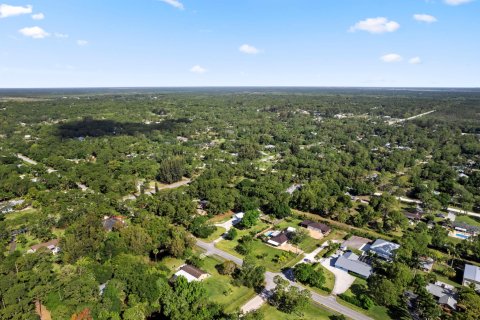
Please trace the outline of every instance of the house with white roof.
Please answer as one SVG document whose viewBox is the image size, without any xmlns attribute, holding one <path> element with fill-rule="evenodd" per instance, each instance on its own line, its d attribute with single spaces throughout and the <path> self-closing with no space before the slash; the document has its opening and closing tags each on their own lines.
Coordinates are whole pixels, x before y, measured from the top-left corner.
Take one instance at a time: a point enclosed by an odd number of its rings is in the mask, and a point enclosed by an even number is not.
<svg viewBox="0 0 480 320">
<path fill-rule="evenodd" d="M 171 279 L 175 280 L 180 276 L 182 276 L 187 279 L 188 282 L 196 281 L 200 281 L 204 280 L 209 277 L 209 274 L 191 265 L 186 264 L 182 266 L 181 266 Z"/>
<path fill-rule="evenodd" d="M 381 258 L 388 261 L 392 261 L 394 256 L 395 251 L 399 249 L 401 245 L 381 239 L 378 239 L 370 246 L 369 251 Z"/>
<path fill-rule="evenodd" d="M 463 280 L 462 284 L 465 286 L 470 286 L 472 283 L 475 287 L 475 290 L 479 291 L 480 289 L 480 267 L 474 266 L 466 263 L 464 273 Z"/>
</svg>

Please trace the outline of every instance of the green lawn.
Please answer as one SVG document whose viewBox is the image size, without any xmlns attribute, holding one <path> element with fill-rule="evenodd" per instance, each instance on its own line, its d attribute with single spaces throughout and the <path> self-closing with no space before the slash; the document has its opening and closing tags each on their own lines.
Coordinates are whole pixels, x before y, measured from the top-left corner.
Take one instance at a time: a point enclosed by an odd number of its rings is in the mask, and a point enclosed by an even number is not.
<svg viewBox="0 0 480 320">
<path fill-rule="evenodd" d="M 321 241 L 322 245 L 325 241 L 330 240 L 339 240 L 339 241 L 343 240 L 348 233 L 346 231 L 337 229 L 332 229 L 332 230 L 328 236 L 324 237 Z"/>
<path fill-rule="evenodd" d="M 170 273 L 168 276 L 168 277 L 172 276 L 181 265 L 185 264 L 185 260 L 171 257 L 166 257 L 160 261 L 161 264 L 165 266 L 172 271 Z"/>
<path fill-rule="evenodd" d="M 251 233 L 257 233 L 268 228 L 268 224 L 267 224 L 263 222 L 258 222 L 257 225 L 249 229 L 237 229 L 237 237 L 233 240 L 224 240 L 218 243 L 216 246 L 221 249 L 226 251 L 239 257 L 243 257 L 241 255 L 237 253 L 234 249 L 238 244 L 238 240 L 242 238 L 243 236 L 248 234 Z"/>
<path fill-rule="evenodd" d="M 311 237 L 307 237 L 305 240 L 300 243 L 298 247 L 303 251 L 307 253 L 311 252 L 317 248 L 319 246 L 320 246 L 323 241 L 323 239 L 319 240 Z M 298 225 L 303 221 L 297 218 L 289 217 L 274 227 L 278 230 L 283 230 L 287 228 L 288 227 L 292 227 L 298 229 L 303 228 Z"/>
<path fill-rule="evenodd" d="M 480 220 L 477 218 L 465 215 L 457 215 L 456 219 L 454 220 L 457 222 L 462 222 L 472 226 L 480 227 Z"/>
<path fill-rule="evenodd" d="M 366 310 L 349 303 L 345 301 L 338 297 L 337 302 L 359 312 L 360 312 L 377 320 L 386 320 L 392 318 L 388 314 L 387 308 L 376 305 L 369 310 Z M 367 282 L 365 279 L 357 278 L 356 279 L 353 285 L 367 286 Z M 352 296 L 356 296 L 350 289 L 345 292 L 345 295 Z"/>
<path fill-rule="evenodd" d="M 207 295 L 210 301 L 218 303 L 224 307 L 226 312 L 233 312 L 239 308 L 256 295 L 253 289 L 242 286 L 239 287 L 232 284 L 232 279 L 230 276 L 220 275 L 215 267 L 220 261 L 210 257 L 206 257 L 203 261 L 202 269 L 208 272 L 211 276 L 203 282 L 207 291 Z"/>
<path fill-rule="evenodd" d="M 265 244 L 261 240 L 255 239 L 253 243 L 252 250 L 252 257 L 256 260 L 258 264 L 266 267 L 268 271 L 276 272 L 280 272 L 283 268 L 292 266 L 303 258 L 303 255 L 297 255 L 293 253 L 280 250 Z M 230 241 L 224 240 L 216 244 L 219 249 L 223 250 L 241 258 L 245 257 L 234 250 L 238 242 L 236 241 Z"/>
<path fill-rule="evenodd" d="M 37 212 L 37 209 L 26 209 L 28 210 L 21 211 L 17 211 L 5 214 L 4 213 L 5 220 L 12 220 L 19 219 L 32 215 L 32 214 Z"/>
<path fill-rule="evenodd" d="M 312 302 L 306 308 L 302 310 L 302 315 L 300 316 L 297 314 L 286 314 L 267 304 L 264 305 L 260 310 L 263 314 L 265 320 L 297 320 L 301 319 L 304 320 L 329 320 L 333 313 L 324 309 L 317 305 Z"/>
<path fill-rule="evenodd" d="M 202 239 L 206 242 L 211 242 L 217 239 L 223 234 L 226 232 L 226 229 L 222 227 L 216 227 L 216 231 L 211 234 L 208 238 L 204 239 Z"/>
<path fill-rule="evenodd" d="M 315 239 L 311 237 L 307 237 L 306 239 L 299 244 L 299 248 L 303 251 L 307 253 L 309 253 L 313 251 L 319 247 L 321 245 L 322 241 L 322 240 Z"/>
</svg>

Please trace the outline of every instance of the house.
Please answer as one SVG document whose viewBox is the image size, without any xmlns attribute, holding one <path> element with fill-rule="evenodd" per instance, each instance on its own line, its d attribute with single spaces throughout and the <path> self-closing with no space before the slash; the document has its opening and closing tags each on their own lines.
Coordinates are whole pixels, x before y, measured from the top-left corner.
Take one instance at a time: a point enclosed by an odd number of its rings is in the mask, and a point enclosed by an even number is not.
<svg viewBox="0 0 480 320">
<path fill-rule="evenodd" d="M 416 222 L 417 222 L 423 219 L 424 213 L 420 212 L 421 211 L 410 212 L 406 211 L 408 212 L 404 212 L 405 217 L 411 221 Z"/>
<path fill-rule="evenodd" d="M 350 238 L 346 240 L 342 243 L 342 247 L 345 248 L 356 250 L 360 250 L 367 251 L 368 247 L 368 244 L 372 241 L 369 239 L 357 236 L 351 236 Z"/>
<path fill-rule="evenodd" d="M 56 255 L 59 251 L 60 253 L 59 243 L 59 239 L 53 239 L 53 240 L 35 245 L 31 246 L 27 253 L 33 253 L 42 248 L 46 248 L 50 250 L 52 254 Z"/>
<path fill-rule="evenodd" d="M 433 284 L 431 283 L 427 285 L 426 290 L 436 298 L 438 304 L 449 308 L 456 311 L 457 303 L 457 299 L 456 301 L 457 296 L 454 287 L 442 282 L 438 281 Z"/>
<path fill-rule="evenodd" d="M 209 274 L 191 265 L 186 264 L 182 266 L 181 266 L 171 279 L 174 280 L 180 276 L 182 276 L 187 279 L 188 282 L 197 281 L 202 281 L 209 277 Z"/>
<path fill-rule="evenodd" d="M 394 255 L 394 251 L 400 248 L 400 245 L 392 242 L 390 242 L 382 239 L 378 239 L 370 246 L 369 251 L 373 253 L 381 258 L 385 260 L 390 261 L 392 260 Z"/>
<path fill-rule="evenodd" d="M 277 247 L 282 245 L 288 242 L 288 238 L 286 233 L 285 232 L 281 232 L 271 237 L 267 240 L 267 243 L 273 246 Z"/>
<path fill-rule="evenodd" d="M 330 227 L 326 225 L 321 223 L 315 222 L 308 220 L 306 220 L 302 222 L 301 221 L 300 226 L 305 228 L 310 231 L 310 234 L 313 238 L 318 239 L 328 235 L 331 231 Z"/>
<path fill-rule="evenodd" d="M 372 273 L 372 267 L 368 264 L 359 260 L 361 258 L 353 252 L 348 252 L 338 258 L 335 263 L 335 267 L 359 275 L 364 278 L 368 278 Z"/>
<path fill-rule="evenodd" d="M 114 227 L 116 227 L 123 226 L 125 223 L 124 218 L 120 216 L 110 216 L 112 217 L 105 216 L 102 223 L 103 224 L 103 228 L 107 231 L 112 231 Z"/>
<path fill-rule="evenodd" d="M 233 225 L 237 224 L 242 221 L 242 220 L 244 216 L 244 212 L 241 212 L 234 214 L 232 218 L 232 223 Z"/>
<path fill-rule="evenodd" d="M 464 273 L 463 280 L 462 284 L 465 286 L 469 286 L 473 284 L 475 286 L 475 290 L 479 291 L 480 289 L 480 267 L 475 266 L 467 264 L 466 263 Z"/>
<path fill-rule="evenodd" d="M 421 257 L 419 260 L 420 269 L 426 272 L 428 272 L 432 271 L 435 261 L 435 260 L 429 257 Z"/>
<path fill-rule="evenodd" d="M 298 190 L 303 186 L 300 184 L 294 184 L 290 186 L 286 191 L 286 193 L 290 194 L 291 195 L 297 190 Z"/>
<path fill-rule="evenodd" d="M 457 231 L 461 232 L 467 235 L 472 237 L 476 236 L 480 234 L 480 228 L 476 227 L 477 226 L 472 226 L 462 222 L 453 222 L 452 227 L 453 225 L 454 230 Z"/>
</svg>

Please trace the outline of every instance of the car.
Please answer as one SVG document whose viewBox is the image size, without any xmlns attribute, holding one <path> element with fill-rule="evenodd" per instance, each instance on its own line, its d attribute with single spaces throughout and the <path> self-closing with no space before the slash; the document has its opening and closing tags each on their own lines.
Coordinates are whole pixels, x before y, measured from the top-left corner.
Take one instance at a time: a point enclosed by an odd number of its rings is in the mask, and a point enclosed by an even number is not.
<svg viewBox="0 0 480 320">
<path fill-rule="evenodd" d="M 313 261 L 309 260 L 311 259 L 305 258 L 304 261 L 305 262 L 309 263 Z"/>
</svg>

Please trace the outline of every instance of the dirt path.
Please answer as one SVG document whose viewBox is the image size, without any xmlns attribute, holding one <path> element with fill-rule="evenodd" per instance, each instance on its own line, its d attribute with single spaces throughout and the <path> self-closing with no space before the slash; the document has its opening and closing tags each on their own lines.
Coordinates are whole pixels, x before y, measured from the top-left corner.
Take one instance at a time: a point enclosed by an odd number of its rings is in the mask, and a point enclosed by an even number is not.
<svg viewBox="0 0 480 320">
<path fill-rule="evenodd" d="M 36 312 L 40 317 L 41 320 L 52 320 L 51 314 L 44 305 L 43 305 L 38 301 L 36 301 L 35 304 L 35 308 Z"/>
</svg>

